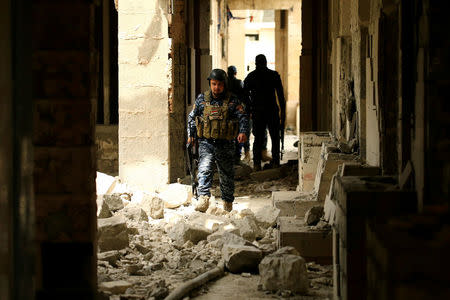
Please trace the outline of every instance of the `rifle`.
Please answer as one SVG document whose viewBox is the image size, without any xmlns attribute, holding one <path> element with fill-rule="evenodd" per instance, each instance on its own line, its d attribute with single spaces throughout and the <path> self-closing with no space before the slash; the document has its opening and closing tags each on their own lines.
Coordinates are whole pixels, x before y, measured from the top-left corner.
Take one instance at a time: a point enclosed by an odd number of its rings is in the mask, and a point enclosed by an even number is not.
<svg viewBox="0 0 450 300">
<path fill-rule="evenodd" d="M 197 190 L 197 188 L 198 184 L 196 179 L 198 164 L 198 154 L 197 143 L 195 139 L 193 143 L 189 143 L 185 146 L 188 148 L 186 150 L 187 152 L 188 166 L 191 178 L 192 192 L 192 194 L 196 197 L 198 197 Z"/>
<path fill-rule="evenodd" d="M 284 144 L 285 128 L 285 121 L 283 120 L 281 120 L 280 131 L 281 148 L 280 155 L 280 160 L 284 159 L 283 158 L 284 150 Z"/>
</svg>

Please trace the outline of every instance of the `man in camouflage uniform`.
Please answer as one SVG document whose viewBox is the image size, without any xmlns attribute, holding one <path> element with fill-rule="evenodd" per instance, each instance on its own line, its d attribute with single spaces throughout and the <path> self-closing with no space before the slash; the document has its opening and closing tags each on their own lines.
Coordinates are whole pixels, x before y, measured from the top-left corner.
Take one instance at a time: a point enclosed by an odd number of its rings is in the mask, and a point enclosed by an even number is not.
<svg viewBox="0 0 450 300">
<path fill-rule="evenodd" d="M 243 143 L 247 140 L 248 120 L 243 108 L 239 103 L 238 99 L 228 91 L 227 76 L 224 70 L 218 69 L 214 69 L 208 78 L 210 90 L 199 95 L 196 100 L 193 108 L 188 117 L 188 143 L 195 143 L 197 137 L 199 149 L 198 186 L 197 190 L 199 197 L 196 207 L 198 211 L 205 212 L 209 206 L 210 190 L 212 183 L 214 171 L 214 163 L 218 166 L 220 185 L 224 210 L 231 211 L 234 198 L 234 168 L 233 164 L 234 156 L 234 139 L 238 138 L 239 143 Z"/>
</svg>

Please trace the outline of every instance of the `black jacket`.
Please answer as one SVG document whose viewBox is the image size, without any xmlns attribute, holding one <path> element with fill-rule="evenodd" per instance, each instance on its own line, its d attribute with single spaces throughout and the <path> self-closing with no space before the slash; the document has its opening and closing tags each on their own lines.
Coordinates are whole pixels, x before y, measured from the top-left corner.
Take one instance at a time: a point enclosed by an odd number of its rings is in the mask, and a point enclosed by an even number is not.
<svg viewBox="0 0 450 300">
<path fill-rule="evenodd" d="M 249 101 L 252 114 L 260 114 L 265 115 L 269 113 L 278 115 L 279 108 L 284 116 L 285 108 L 285 99 L 281 79 L 278 72 L 271 70 L 266 67 L 257 67 L 257 69 L 248 74 L 244 81 L 244 90 Z M 275 94 L 277 92 L 278 100 L 278 105 Z"/>
</svg>

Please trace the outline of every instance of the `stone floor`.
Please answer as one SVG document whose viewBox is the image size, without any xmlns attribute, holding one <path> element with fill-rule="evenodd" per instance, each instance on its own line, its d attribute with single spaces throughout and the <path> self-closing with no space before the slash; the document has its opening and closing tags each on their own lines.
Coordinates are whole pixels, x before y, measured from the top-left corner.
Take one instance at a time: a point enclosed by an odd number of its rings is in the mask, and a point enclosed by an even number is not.
<svg viewBox="0 0 450 300">
<path fill-rule="evenodd" d="M 130 246 L 117 252 L 117 256 L 111 264 L 107 259 L 99 260 L 98 266 L 99 274 L 99 284 L 104 287 L 109 282 L 123 281 L 128 284 L 125 288 L 118 286 L 116 291 L 109 289 L 109 293 L 105 293 L 105 299 L 113 300 L 124 299 L 163 299 L 166 294 L 184 282 L 214 267 L 220 258 L 221 252 L 205 241 L 201 241 L 196 245 L 175 246 L 167 234 L 178 220 L 187 220 L 196 214 L 192 204 L 174 209 L 164 209 L 164 218 L 145 221 L 127 220 L 128 231 L 135 232 L 130 235 Z M 332 291 L 332 271 L 331 266 L 322 266 L 311 263 L 307 264 L 310 287 L 306 296 L 291 295 L 289 291 L 280 291 L 276 293 L 262 291 L 258 289 L 259 274 L 236 274 L 228 273 L 223 277 L 209 283 L 198 289 L 191 292 L 185 299 L 271 299 L 283 298 L 298 299 L 331 299 Z M 247 176 L 242 180 L 236 181 L 236 187 L 234 208 L 235 213 L 224 216 L 232 220 L 247 208 L 256 213 L 260 208 L 271 204 L 271 196 L 273 191 L 287 191 L 296 189 L 298 182 L 298 170 L 296 165 L 292 164 L 284 176 L 273 180 L 254 180 Z M 285 152 L 282 163 L 297 159 L 297 149 L 293 145 L 296 140 L 296 135 L 286 135 Z M 100 175 L 98 182 L 98 190 L 107 193 L 113 179 Z M 220 193 L 213 188 L 212 194 L 217 196 L 211 199 L 212 206 L 221 207 Z M 205 214 L 205 216 L 214 220 L 214 216 Z M 157 292 L 151 297 L 152 290 Z M 270 138 L 268 147 L 270 150 Z M 133 198 L 139 194 L 135 193 Z M 121 213 L 117 211 L 114 215 Z"/>
</svg>

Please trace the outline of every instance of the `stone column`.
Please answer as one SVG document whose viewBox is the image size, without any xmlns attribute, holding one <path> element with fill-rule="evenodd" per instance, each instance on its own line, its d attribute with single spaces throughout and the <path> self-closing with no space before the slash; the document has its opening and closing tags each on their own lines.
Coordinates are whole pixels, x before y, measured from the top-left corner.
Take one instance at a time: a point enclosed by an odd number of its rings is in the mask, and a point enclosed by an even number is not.
<svg viewBox="0 0 450 300">
<path fill-rule="evenodd" d="M 288 21 L 287 30 L 288 34 L 287 43 L 287 65 L 286 65 L 288 77 L 283 83 L 287 92 L 285 95 L 287 101 L 286 106 L 286 126 L 294 128 L 296 125 L 297 108 L 299 103 L 300 61 L 302 37 L 302 26 L 301 1 L 297 1 L 290 3 L 291 7 L 287 10 L 288 14 Z"/>
<path fill-rule="evenodd" d="M 167 14 L 168 3 L 164 1 L 150 0 L 124 0 L 119 2 L 118 10 L 119 16 L 119 176 L 124 179 L 127 183 L 140 189 L 150 191 L 169 182 L 169 136 L 168 95 L 171 79 L 171 63 L 168 59 L 170 48 Z"/>
<path fill-rule="evenodd" d="M 95 6 L 92 2 L 81 0 L 55 2 L 48 0 L 33 1 L 32 33 L 33 49 L 32 64 L 22 67 L 28 69 L 32 65 L 33 77 L 33 106 L 34 184 L 36 221 L 35 228 L 37 245 L 36 284 L 38 299 L 68 299 L 76 290 L 80 299 L 92 299 L 97 290 L 96 269 L 96 208 L 95 193 L 96 159 L 94 143 L 96 88 L 98 56 L 94 35 L 95 16 L 94 12 Z M 72 20 L 78 20 L 75 27 Z"/>
<path fill-rule="evenodd" d="M 172 47 L 171 51 L 172 61 L 172 80 L 171 95 L 169 103 L 169 123 L 170 135 L 169 146 L 170 150 L 169 159 L 169 180 L 173 182 L 186 175 L 184 156 L 185 158 L 186 128 L 186 87 L 187 83 L 186 72 L 186 58 L 187 54 L 186 41 L 186 32 L 187 14 L 184 0 L 175 0 L 173 10 L 172 20 L 170 28 L 170 35 L 172 39 Z"/>
</svg>

